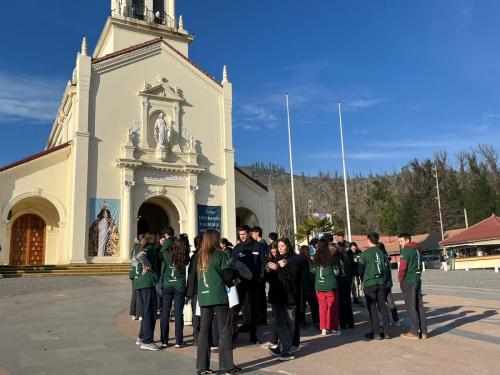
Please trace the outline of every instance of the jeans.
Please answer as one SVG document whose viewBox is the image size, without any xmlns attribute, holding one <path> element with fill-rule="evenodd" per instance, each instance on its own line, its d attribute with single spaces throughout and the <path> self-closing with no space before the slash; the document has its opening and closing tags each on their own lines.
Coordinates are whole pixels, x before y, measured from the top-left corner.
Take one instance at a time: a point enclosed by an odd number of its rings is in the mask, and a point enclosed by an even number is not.
<svg viewBox="0 0 500 375">
<path fill-rule="evenodd" d="M 340 315 L 340 326 L 342 329 L 354 327 L 354 317 L 352 308 L 351 293 L 352 278 L 340 278 L 339 283 L 339 293 Z"/>
<path fill-rule="evenodd" d="M 197 371 L 210 368 L 210 339 L 212 327 L 212 320 L 217 319 L 219 338 L 219 369 L 223 371 L 229 370 L 235 367 L 233 360 L 233 351 L 230 324 L 229 305 L 217 305 L 213 306 L 201 307 L 200 328 L 198 339 L 196 366 Z"/>
<path fill-rule="evenodd" d="M 421 289 L 421 281 L 415 283 L 409 283 L 403 282 L 401 285 L 401 289 L 402 289 L 406 307 L 410 322 L 410 332 L 416 335 L 419 335 L 419 331 L 423 334 L 428 334 L 427 325 Z"/>
<path fill-rule="evenodd" d="M 167 344 L 169 339 L 169 322 L 171 307 L 172 309 L 172 302 L 174 306 L 175 328 L 176 344 L 183 345 L 183 336 L 184 318 L 183 311 L 185 299 L 185 291 L 181 291 L 173 288 L 163 288 L 163 303 L 161 319 L 161 341 L 163 344 Z"/>
<path fill-rule="evenodd" d="M 136 289 L 134 289 L 134 279 L 131 279 L 132 285 L 132 287 L 131 300 L 129 313 L 131 316 L 140 317 L 143 315 L 143 310 L 142 305 L 138 297 L 138 293 Z"/>
<path fill-rule="evenodd" d="M 137 290 L 140 301 L 143 307 L 143 318 L 141 322 L 138 338 L 141 339 L 144 344 L 149 344 L 153 343 L 154 339 L 154 333 L 156 321 L 156 290 L 153 286 L 152 288 L 146 288 Z"/>
<path fill-rule="evenodd" d="M 390 322 L 386 303 L 385 298 L 385 285 L 371 285 L 364 288 L 365 297 L 369 314 L 372 327 L 372 331 L 376 336 L 380 334 L 380 329 L 379 325 L 377 307 L 381 313 L 383 321 L 384 331 L 384 335 L 390 335 Z"/>
<path fill-rule="evenodd" d="M 285 305 L 281 305 L 273 304 L 272 309 L 275 323 L 273 327 L 275 331 L 272 335 L 276 335 L 281 346 L 281 351 L 284 353 L 290 353 L 292 346 L 292 340 L 294 336 L 295 332 L 296 316 L 296 310 L 295 306 L 289 307 Z"/>
</svg>

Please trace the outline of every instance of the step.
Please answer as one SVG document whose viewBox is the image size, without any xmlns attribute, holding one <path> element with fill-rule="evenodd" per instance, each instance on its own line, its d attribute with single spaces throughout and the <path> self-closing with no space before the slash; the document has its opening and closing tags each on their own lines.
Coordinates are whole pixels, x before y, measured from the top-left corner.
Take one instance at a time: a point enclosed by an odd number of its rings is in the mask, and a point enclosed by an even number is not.
<svg viewBox="0 0 500 375">
<path fill-rule="evenodd" d="M 69 273 L 47 274 L 38 274 L 40 273 L 34 274 L 0 274 L 0 278 L 8 278 L 29 277 L 48 277 L 71 276 L 88 277 L 95 276 L 120 276 L 125 278 L 129 275 L 118 272 L 110 272 L 106 273 L 96 272 L 91 273 L 87 273 L 83 274 L 75 273 Z"/>
</svg>

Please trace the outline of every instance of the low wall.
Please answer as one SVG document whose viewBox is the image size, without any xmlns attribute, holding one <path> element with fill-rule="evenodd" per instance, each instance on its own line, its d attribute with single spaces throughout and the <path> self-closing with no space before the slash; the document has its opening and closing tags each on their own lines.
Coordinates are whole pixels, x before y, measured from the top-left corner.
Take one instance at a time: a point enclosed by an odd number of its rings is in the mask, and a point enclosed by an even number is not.
<svg viewBox="0 0 500 375">
<path fill-rule="evenodd" d="M 474 269 L 495 268 L 495 266 L 500 267 L 500 255 L 496 255 L 492 256 L 482 256 L 462 258 L 457 258 L 455 261 L 455 269 L 457 270 L 469 268 L 470 269 Z"/>
</svg>

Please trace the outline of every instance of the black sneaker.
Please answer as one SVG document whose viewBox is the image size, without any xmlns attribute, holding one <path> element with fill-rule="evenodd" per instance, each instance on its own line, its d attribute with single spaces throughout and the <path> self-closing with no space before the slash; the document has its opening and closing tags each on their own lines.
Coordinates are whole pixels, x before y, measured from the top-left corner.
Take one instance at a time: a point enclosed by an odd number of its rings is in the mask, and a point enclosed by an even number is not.
<svg viewBox="0 0 500 375">
<path fill-rule="evenodd" d="M 278 360 L 283 361 L 287 361 L 295 359 L 295 356 L 293 354 L 289 353 L 282 353 L 278 356 Z"/>
<path fill-rule="evenodd" d="M 376 335 L 374 335 L 374 339 L 377 340 L 383 340 L 384 338 L 384 336 L 380 334 Z"/>
<path fill-rule="evenodd" d="M 272 347 L 270 347 L 269 350 L 270 354 L 276 357 L 280 356 L 281 352 L 279 348 L 279 346 L 278 346 L 274 348 Z"/>
<path fill-rule="evenodd" d="M 234 374 L 238 373 L 242 371 L 242 369 L 236 366 L 235 367 L 229 370 L 226 370 L 225 374 L 227 375 Z"/>
<path fill-rule="evenodd" d="M 364 336 L 365 340 L 373 340 L 374 338 L 374 334 L 371 332 L 367 333 L 365 333 Z"/>
<path fill-rule="evenodd" d="M 199 375 L 209 375 L 216 374 L 217 372 L 210 369 L 205 369 L 201 370 L 197 370 L 196 374 Z"/>
</svg>

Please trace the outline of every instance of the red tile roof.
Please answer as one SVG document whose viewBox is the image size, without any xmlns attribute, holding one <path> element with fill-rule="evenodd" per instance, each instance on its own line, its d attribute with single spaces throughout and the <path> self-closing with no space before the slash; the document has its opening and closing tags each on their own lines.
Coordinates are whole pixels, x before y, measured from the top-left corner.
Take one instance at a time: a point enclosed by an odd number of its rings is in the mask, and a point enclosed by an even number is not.
<svg viewBox="0 0 500 375">
<path fill-rule="evenodd" d="M 129 47 L 98 58 L 93 59 L 92 62 L 94 64 L 98 63 L 141 49 L 161 42 L 170 48 L 174 52 L 183 59 L 190 63 L 194 67 L 215 83 L 219 86 L 222 87 L 221 83 L 215 80 L 216 79 L 212 76 L 191 60 L 180 52 L 169 43 L 160 37 L 147 42 L 146 42 Z"/>
<path fill-rule="evenodd" d="M 67 142 L 67 143 L 62 144 L 39 153 L 32 155 L 0 168 L 0 172 L 6 171 L 7 170 L 29 162 L 35 160 L 52 153 L 69 146 L 71 142 Z"/>
<path fill-rule="evenodd" d="M 461 244 L 465 244 L 480 241 L 485 241 L 495 239 L 500 239 L 500 217 L 493 215 L 488 218 L 468 228 L 462 232 L 445 240 L 439 243 L 443 246 L 456 245 Z"/>
</svg>

